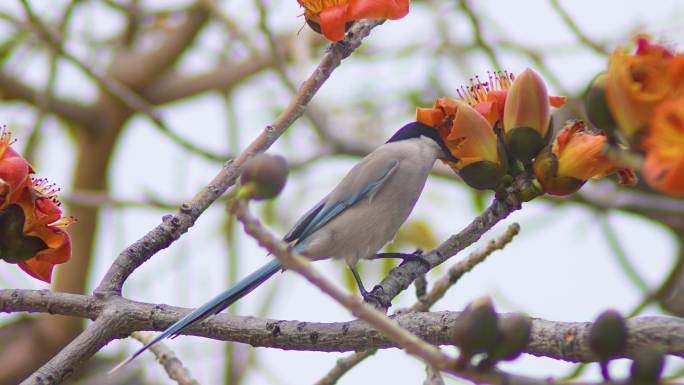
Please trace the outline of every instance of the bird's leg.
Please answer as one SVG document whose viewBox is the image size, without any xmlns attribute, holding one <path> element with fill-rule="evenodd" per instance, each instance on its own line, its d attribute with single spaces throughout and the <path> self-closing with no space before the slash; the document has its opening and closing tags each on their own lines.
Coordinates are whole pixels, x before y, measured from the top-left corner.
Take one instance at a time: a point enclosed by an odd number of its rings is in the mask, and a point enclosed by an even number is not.
<svg viewBox="0 0 684 385">
<path fill-rule="evenodd" d="M 381 300 L 366 290 L 357 271 L 355 267 L 349 266 L 354 278 L 356 282 L 361 295 L 365 302 L 369 303 L 378 308 L 389 308 L 391 305 L 391 303 L 382 303 Z"/>
<path fill-rule="evenodd" d="M 416 249 L 413 253 L 378 253 L 374 255 L 367 258 L 371 260 L 378 259 L 385 259 L 390 258 L 401 259 L 405 261 L 412 260 L 418 261 L 422 264 L 429 270 L 433 267 L 430 264 L 426 259 L 422 257 L 424 251 L 420 249 Z"/>
<path fill-rule="evenodd" d="M 355 267 L 351 266 L 350 265 L 350 269 L 352 273 L 362 297 L 366 300 L 369 298 L 370 294 L 365 288 L 357 271 Z"/>
</svg>

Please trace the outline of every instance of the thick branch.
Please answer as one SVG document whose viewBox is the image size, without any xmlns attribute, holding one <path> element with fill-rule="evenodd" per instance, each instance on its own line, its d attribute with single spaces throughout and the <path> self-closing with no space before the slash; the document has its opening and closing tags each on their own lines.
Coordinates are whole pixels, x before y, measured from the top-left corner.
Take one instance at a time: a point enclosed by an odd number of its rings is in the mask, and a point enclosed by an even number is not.
<svg viewBox="0 0 684 385">
<path fill-rule="evenodd" d="M 178 59 L 194 41 L 198 33 L 208 20 L 209 14 L 203 6 L 195 5 L 186 12 L 183 24 L 167 34 L 163 43 L 154 49 L 147 52 L 131 52 L 119 51 L 110 67 L 113 77 L 132 87 L 140 87 L 151 83 L 167 70 L 173 66 Z"/>
<path fill-rule="evenodd" d="M 216 68 L 205 73 L 184 76 L 174 73 L 167 74 L 156 83 L 145 89 L 141 93 L 151 104 L 159 105 L 210 91 L 227 90 L 269 66 L 273 64 L 271 58 L 265 55 L 251 56 L 247 59 L 238 63 L 229 63 L 219 64 Z"/>
<path fill-rule="evenodd" d="M 220 314 L 187 329 L 184 334 L 206 337 L 212 339 L 245 343 L 257 347 L 268 347 L 289 350 L 336 352 L 395 347 L 390 340 L 364 322 L 358 320 L 346 322 L 328 323 L 307 322 L 294 320 L 278 320 Z M 105 303 L 112 306 L 112 310 L 121 322 L 112 325 L 112 338 L 122 338 L 137 330 L 161 331 L 192 310 L 164 305 L 142 303 L 118 298 L 114 301 L 90 296 L 34 290 L 0 289 L 0 312 L 38 312 L 74 316 L 92 319 L 100 317 L 105 308 Z M 525 351 L 529 354 L 573 362 L 592 362 L 596 361 L 588 346 L 587 336 L 590 322 L 562 322 L 533 318 L 531 342 Z M 647 347 L 659 347 L 666 353 L 684 358 L 684 319 L 652 315 L 627 319 L 629 334 L 627 355 Z M 425 341 L 439 345 L 451 345 L 450 330 L 460 311 L 402 313 L 392 317 L 399 325 L 417 335 Z"/>
<path fill-rule="evenodd" d="M 97 352 L 111 340 L 111 333 L 119 328 L 121 323 L 126 322 L 115 314 L 109 314 L 99 318 L 65 347 L 59 354 L 55 356 L 23 382 L 22 385 L 37 384 L 52 384 L 59 383 L 70 374 L 86 360 Z"/>
</svg>

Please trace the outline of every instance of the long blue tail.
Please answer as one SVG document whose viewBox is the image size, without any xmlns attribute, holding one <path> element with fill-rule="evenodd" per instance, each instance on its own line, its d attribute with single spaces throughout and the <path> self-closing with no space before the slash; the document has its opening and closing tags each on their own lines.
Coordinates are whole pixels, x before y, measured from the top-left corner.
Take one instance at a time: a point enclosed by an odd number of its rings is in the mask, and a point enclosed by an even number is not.
<svg viewBox="0 0 684 385">
<path fill-rule="evenodd" d="M 185 328 L 202 320 L 212 315 L 219 313 L 249 293 L 268 279 L 282 268 L 278 260 L 274 259 L 246 277 L 241 280 L 233 287 L 215 297 L 203 305 L 191 312 L 169 327 L 159 335 L 136 352 L 133 355 L 110 371 L 110 374 L 133 360 L 150 347 L 160 341 L 171 336 L 176 336 Z"/>
</svg>

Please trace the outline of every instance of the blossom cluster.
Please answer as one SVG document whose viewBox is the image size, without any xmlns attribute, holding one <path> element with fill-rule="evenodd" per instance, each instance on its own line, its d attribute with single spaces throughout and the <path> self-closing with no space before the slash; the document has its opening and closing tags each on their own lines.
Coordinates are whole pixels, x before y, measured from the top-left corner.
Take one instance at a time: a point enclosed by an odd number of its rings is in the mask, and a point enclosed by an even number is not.
<svg viewBox="0 0 684 385">
<path fill-rule="evenodd" d="M 450 165 L 468 185 L 478 189 L 497 189 L 506 180 L 506 176 L 531 169 L 545 192 L 556 195 L 566 195 L 577 191 L 588 179 L 599 178 L 615 173 L 625 176 L 631 175 L 605 156 L 602 151 L 607 138 L 603 133 L 591 131 L 580 121 L 569 121 L 557 135 L 553 134 L 550 108 L 561 107 L 565 102 L 565 97 L 549 96 L 544 80 L 532 69 L 527 69 L 517 76 L 504 72 L 490 74 L 486 82 L 476 78 L 469 87 L 461 87 L 458 99 L 439 98 L 432 108 L 418 108 L 416 120 L 437 129 L 452 153 L 459 161 Z M 631 181 L 633 178 L 622 178 L 623 182 Z"/>
</svg>

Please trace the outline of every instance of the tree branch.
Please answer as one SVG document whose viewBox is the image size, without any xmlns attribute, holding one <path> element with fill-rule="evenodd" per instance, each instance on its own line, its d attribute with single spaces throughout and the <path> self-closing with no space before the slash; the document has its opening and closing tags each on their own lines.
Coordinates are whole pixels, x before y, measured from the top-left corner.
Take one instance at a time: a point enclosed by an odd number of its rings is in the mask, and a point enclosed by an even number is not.
<svg viewBox="0 0 684 385">
<path fill-rule="evenodd" d="M 182 334 L 199 336 L 219 340 L 244 343 L 257 347 L 265 347 L 293 350 L 336 352 L 396 347 L 395 343 L 361 320 L 331 323 L 306 322 L 295 320 L 278 320 L 245 316 L 219 314 L 187 329 Z M 53 292 L 44 290 L 0 289 L 0 313 L 26 312 L 58 314 L 99 320 L 109 307 L 121 322 L 112 325 L 111 338 L 123 338 L 135 331 L 162 331 L 193 309 L 138 302 L 121 298 L 111 302 L 107 299 L 92 296 Z M 588 332 L 591 322 L 564 322 L 532 318 L 532 329 L 531 340 L 525 352 L 536 356 L 552 358 L 572 362 L 595 362 L 596 358 L 590 351 L 588 343 Z M 684 358 L 684 319 L 662 316 L 642 316 L 626 320 L 629 331 L 627 355 L 647 347 L 661 348 L 666 353 Z M 401 326 L 430 343 L 440 345 L 452 345 L 450 333 L 454 321 L 460 313 L 454 311 L 401 313 L 391 317 Z"/>
<path fill-rule="evenodd" d="M 55 356 L 25 380 L 24 380 L 21 385 L 38 384 L 54 384 L 59 383 L 65 378 L 74 372 L 82 363 L 93 355 L 108 343 L 111 339 L 111 333 L 120 328 L 119 325 L 125 321 L 115 313 L 111 313 L 100 317 L 88 327 Z"/>
<path fill-rule="evenodd" d="M 74 101 L 69 101 L 53 96 L 46 100 L 44 105 L 42 106 L 45 110 L 50 112 L 63 119 L 83 125 L 87 125 L 94 117 L 93 109 L 87 106 L 78 103 Z M 40 92 L 34 89 L 34 88 L 19 81 L 14 77 L 0 71 L 0 99 L 5 100 L 18 100 L 26 102 L 34 105 Z"/>
<path fill-rule="evenodd" d="M 238 63 L 221 63 L 214 69 L 201 74 L 187 75 L 181 75 L 174 73 L 169 73 L 160 79 L 154 84 L 142 90 L 141 94 L 151 103 L 157 105 L 167 103 L 206 92 L 213 91 L 227 90 L 251 76 L 272 65 L 272 59 L 266 55 L 251 56 Z"/>
<path fill-rule="evenodd" d="M 210 17 L 204 6 L 196 4 L 188 9 L 184 14 L 186 20 L 179 26 L 168 33 L 162 44 L 147 52 L 135 52 L 119 51 L 115 57 L 110 70 L 112 76 L 127 85 L 135 87 L 143 87 L 147 84 L 151 84 L 175 64 L 178 59 L 193 42 L 201 29 Z"/>
<path fill-rule="evenodd" d="M 187 369 L 172 350 L 165 344 L 161 342 L 149 348 L 150 350 L 155 356 L 170 378 L 180 385 L 200 385 L 191 375 Z M 144 344 L 151 342 L 154 337 L 153 333 L 135 332 L 131 334 L 131 336 Z"/>
<path fill-rule="evenodd" d="M 458 233 L 453 235 L 436 248 L 421 257 L 429 263 L 429 268 L 424 263 L 414 260 L 407 260 L 397 267 L 391 270 L 387 277 L 379 284 L 374 287 L 371 294 L 383 303 L 389 304 L 394 297 L 408 288 L 415 279 L 477 241 L 489 230 L 500 221 L 504 219 L 511 213 L 521 207 L 519 202 L 502 200 L 496 197 L 491 205 L 479 216 L 474 219 L 468 226 Z M 515 200 L 516 191 L 522 187 L 517 185 L 509 188 L 507 196 Z M 517 181 L 524 185 L 528 181 L 524 179 Z"/>
</svg>

